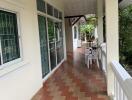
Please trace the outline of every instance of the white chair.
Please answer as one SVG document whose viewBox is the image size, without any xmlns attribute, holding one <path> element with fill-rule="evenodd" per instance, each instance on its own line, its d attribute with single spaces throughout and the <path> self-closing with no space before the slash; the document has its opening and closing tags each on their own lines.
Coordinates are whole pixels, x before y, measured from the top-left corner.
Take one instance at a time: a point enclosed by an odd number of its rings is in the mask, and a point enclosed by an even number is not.
<svg viewBox="0 0 132 100">
<path fill-rule="evenodd" d="M 99 61 L 98 56 L 99 58 L 99 53 L 98 48 L 94 49 L 92 51 L 92 60 L 96 60 L 96 63 L 99 68 Z"/>
<path fill-rule="evenodd" d="M 88 48 L 86 48 L 85 51 L 85 65 L 86 63 L 88 68 L 89 68 L 89 64 L 93 64 L 92 63 L 92 48 L 90 47 Z M 89 62 L 90 62 L 91 63 L 89 63 Z"/>
</svg>

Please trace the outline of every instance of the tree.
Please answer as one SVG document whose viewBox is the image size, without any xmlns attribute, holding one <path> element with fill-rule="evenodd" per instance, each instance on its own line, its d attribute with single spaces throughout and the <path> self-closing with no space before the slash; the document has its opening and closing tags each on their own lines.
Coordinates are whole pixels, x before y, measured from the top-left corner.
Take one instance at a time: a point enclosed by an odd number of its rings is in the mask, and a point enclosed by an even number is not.
<svg viewBox="0 0 132 100">
<path fill-rule="evenodd" d="M 90 41 L 93 36 L 93 32 L 95 28 L 94 25 L 90 24 L 83 24 L 85 25 L 81 25 L 80 28 L 81 33 L 85 34 L 85 35 L 87 39 L 87 41 Z"/>
<path fill-rule="evenodd" d="M 94 32 L 97 20 L 96 17 L 92 17 L 94 16 L 87 18 L 87 22 L 84 24 L 80 25 L 80 31 L 82 36 L 86 36 L 87 41 L 91 41 L 92 37 L 93 39 L 94 33 Z"/>
<path fill-rule="evenodd" d="M 132 66 L 132 5 L 129 6 L 123 9 L 119 9 L 119 45 L 120 49 L 119 47 L 120 56 L 120 60 L 121 64 L 122 64 L 126 67 L 132 68 L 131 64 Z"/>
</svg>

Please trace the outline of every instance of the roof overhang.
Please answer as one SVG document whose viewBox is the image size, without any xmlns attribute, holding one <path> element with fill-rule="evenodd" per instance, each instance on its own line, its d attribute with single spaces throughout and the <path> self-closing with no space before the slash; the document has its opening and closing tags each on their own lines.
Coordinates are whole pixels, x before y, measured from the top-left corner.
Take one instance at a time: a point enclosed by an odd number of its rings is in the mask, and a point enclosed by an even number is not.
<svg viewBox="0 0 132 100">
<path fill-rule="evenodd" d="M 97 6 L 96 0 L 64 0 L 64 8 L 65 16 L 72 16 L 81 15 L 92 14 L 96 14 L 96 6 L 97 8 L 96 4 Z"/>
<path fill-rule="evenodd" d="M 97 0 L 64 0 L 63 4 L 64 2 L 64 10 L 65 16 L 76 16 L 80 15 L 95 14 L 96 16 L 97 8 Z M 119 7 L 121 8 L 126 6 L 130 4 L 132 4 L 132 0 L 118 0 L 119 2 Z M 103 6 L 106 6 L 104 4 L 106 3 L 104 3 Z"/>
<path fill-rule="evenodd" d="M 132 0 L 122 0 L 119 5 L 120 8 L 124 8 L 131 4 L 132 4 Z"/>
</svg>

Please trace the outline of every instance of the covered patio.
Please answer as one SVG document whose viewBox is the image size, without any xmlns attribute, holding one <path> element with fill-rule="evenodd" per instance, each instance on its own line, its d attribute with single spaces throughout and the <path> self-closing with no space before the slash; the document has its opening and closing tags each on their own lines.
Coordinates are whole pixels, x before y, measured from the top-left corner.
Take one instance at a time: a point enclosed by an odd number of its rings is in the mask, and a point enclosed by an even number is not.
<svg viewBox="0 0 132 100">
<path fill-rule="evenodd" d="M 131 82 L 131 77 L 119 63 L 119 33 L 118 29 L 119 25 L 118 20 L 119 20 L 118 15 L 118 11 L 119 5 L 123 6 L 123 5 L 119 3 L 122 1 L 116 0 L 83 0 L 85 1 L 80 0 L 74 1 L 76 0 L 64 0 L 64 7 L 65 29 L 65 41 L 66 45 L 65 50 L 66 50 L 66 54 L 65 56 L 67 60 L 63 63 L 62 64 L 47 81 L 45 81 L 43 88 L 34 96 L 33 100 L 39 100 L 48 98 L 52 100 L 75 100 L 106 100 L 110 99 L 121 100 L 130 100 L 131 96 L 128 92 L 127 87 Z M 97 25 L 98 43 L 100 48 L 99 57 L 100 64 L 99 68 L 96 67 L 98 66 L 94 63 L 89 70 L 85 64 L 84 53 L 84 49 L 78 49 L 75 51 L 73 47 L 74 47 L 73 40 L 74 35 L 72 35 L 73 33 L 73 27 L 79 19 L 79 18 L 84 17 L 89 14 L 94 14 L 97 18 Z M 104 28 L 106 29 L 105 33 L 103 32 Z M 124 76 L 120 73 L 123 72 Z M 128 78 L 129 82 L 126 82 Z M 105 27 L 102 25 L 105 24 Z M 122 83 L 126 83 L 125 85 Z"/>
<path fill-rule="evenodd" d="M 132 82 L 132 78 L 119 62 L 119 25 L 118 8 L 123 6 L 128 3 L 129 0 L 1 0 L 0 3 L 0 94 L 0 100 L 110 100 L 108 99 L 117 100 L 132 100 L 132 87 L 131 89 Z M 98 68 L 95 62 L 88 68 L 85 63 L 85 50 L 82 45 L 78 44 L 80 48 L 74 49 L 73 40 L 74 37 L 73 32 L 73 27 L 80 18 L 90 14 L 94 14 L 97 18 L 97 30 L 98 38 L 99 54 L 98 58 L 100 62 Z M 78 39 L 77 43 L 80 43 L 81 39 Z M 103 26 L 104 22 L 105 18 L 105 27 Z M 105 32 L 103 31 L 105 28 Z"/>
<path fill-rule="evenodd" d="M 107 87 L 105 77 L 101 69 L 98 68 L 95 63 L 89 67 L 91 68 L 89 69 L 88 69 L 84 62 L 85 60 L 84 56 L 85 56 L 83 48 L 78 48 L 74 53 L 74 55 L 68 56 L 68 58 L 55 72 L 44 84 L 42 88 L 40 90 L 32 99 L 33 100 L 109 100 L 107 94 Z"/>
</svg>

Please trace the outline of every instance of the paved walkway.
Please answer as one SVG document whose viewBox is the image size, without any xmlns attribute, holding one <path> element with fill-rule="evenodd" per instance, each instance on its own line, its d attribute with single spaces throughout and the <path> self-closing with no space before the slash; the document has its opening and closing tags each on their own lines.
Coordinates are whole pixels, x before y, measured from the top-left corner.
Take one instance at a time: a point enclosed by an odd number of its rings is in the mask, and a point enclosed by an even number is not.
<svg viewBox="0 0 132 100">
<path fill-rule="evenodd" d="M 45 82 L 43 88 L 34 96 L 32 100 L 108 100 L 108 98 L 106 92 L 106 84 L 104 78 L 104 76 L 99 68 L 94 64 L 90 67 L 90 69 L 87 68 L 84 62 L 84 56 L 83 51 L 80 47 L 80 49 L 76 50 L 74 54 L 74 58 L 73 56 L 68 56 L 68 60 L 62 64 L 58 70 Z"/>
</svg>

